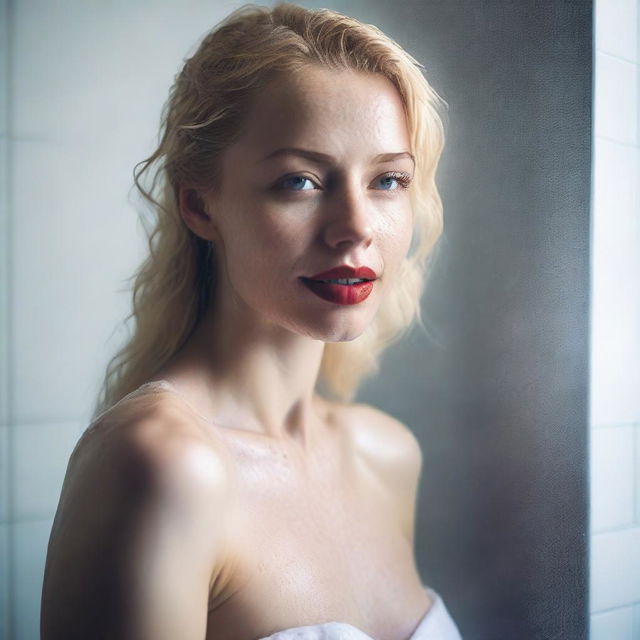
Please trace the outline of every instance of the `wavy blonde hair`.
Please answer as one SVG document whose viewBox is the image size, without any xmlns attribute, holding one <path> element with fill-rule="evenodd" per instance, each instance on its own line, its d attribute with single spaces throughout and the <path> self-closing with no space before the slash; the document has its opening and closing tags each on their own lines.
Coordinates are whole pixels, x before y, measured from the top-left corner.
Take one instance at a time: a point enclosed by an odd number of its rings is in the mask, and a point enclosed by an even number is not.
<svg viewBox="0 0 640 640">
<path fill-rule="evenodd" d="M 353 341 L 325 344 L 319 379 L 333 397 L 344 402 L 352 400 L 362 379 L 379 370 L 379 355 L 417 320 L 424 327 L 419 306 L 434 249 L 443 229 L 442 203 L 434 179 L 444 143 L 444 108 L 446 104 L 424 78 L 423 66 L 378 28 L 328 9 L 311 10 L 283 1 L 271 8 L 245 3 L 205 35 L 197 49 L 177 75 L 162 112 L 158 149 L 134 168 L 134 184 L 151 208 L 153 229 L 142 220 L 148 239 L 149 255 L 134 274 L 133 309 L 124 322 L 134 317 L 134 333 L 108 364 L 100 395 L 94 408 L 94 418 L 143 383 L 182 347 L 208 307 L 216 277 L 211 243 L 195 235 L 182 220 L 177 200 L 180 182 L 209 189 L 220 180 L 220 157 L 240 132 L 253 96 L 278 72 L 295 72 L 311 64 L 338 70 L 348 69 L 385 75 L 393 83 L 402 98 L 416 162 L 415 177 L 409 190 L 414 218 L 413 244 L 401 266 L 396 286 L 388 292 L 372 324 Z M 147 188 L 141 180 L 148 171 L 154 176 Z"/>
</svg>

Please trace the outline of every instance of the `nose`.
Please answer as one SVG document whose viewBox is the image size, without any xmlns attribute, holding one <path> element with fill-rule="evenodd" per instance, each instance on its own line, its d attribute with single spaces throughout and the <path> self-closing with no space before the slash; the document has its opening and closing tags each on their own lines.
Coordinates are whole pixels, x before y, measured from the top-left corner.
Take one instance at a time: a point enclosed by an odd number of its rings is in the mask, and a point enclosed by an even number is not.
<svg viewBox="0 0 640 640">
<path fill-rule="evenodd" d="M 371 243 L 373 235 L 372 216 L 371 206 L 366 197 L 357 187 L 345 185 L 342 189 L 337 190 L 330 202 L 327 203 L 332 212 L 329 222 L 325 225 L 324 234 L 324 240 L 330 247 L 342 248 L 348 244 L 358 245 L 362 243 L 366 249 Z"/>
</svg>

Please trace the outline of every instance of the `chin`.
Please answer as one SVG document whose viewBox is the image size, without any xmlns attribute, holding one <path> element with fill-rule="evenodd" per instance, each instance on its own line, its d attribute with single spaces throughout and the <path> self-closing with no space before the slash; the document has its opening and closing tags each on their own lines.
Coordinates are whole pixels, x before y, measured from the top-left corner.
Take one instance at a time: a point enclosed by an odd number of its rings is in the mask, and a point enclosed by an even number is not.
<svg viewBox="0 0 640 640">
<path fill-rule="evenodd" d="M 307 323 L 303 323 L 292 329 L 297 333 L 326 343 L 345 342 L 349 342 L 358 338 L 369 327 L 370 322 L 363 322 L 362 319 L 349 321 L 334 322 L 329 318 L 323 319 L 321 323 L 317 317 Z"/>
</svg>

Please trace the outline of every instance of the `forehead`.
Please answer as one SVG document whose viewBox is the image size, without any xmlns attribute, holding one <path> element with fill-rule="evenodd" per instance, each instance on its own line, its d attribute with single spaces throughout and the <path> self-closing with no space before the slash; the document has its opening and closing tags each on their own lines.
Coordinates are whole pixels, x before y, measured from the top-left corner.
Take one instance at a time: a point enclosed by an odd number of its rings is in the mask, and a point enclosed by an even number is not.
<svg viewBox="0 0 640 640">
<path fill-rule="evenodd" d="M 359 154 L 372 155 L 385 152 L 409 151 L 410 139 L 402 100 L 393 83 L 383 75 L 349 70 L 333 70 L 311 65 L 295 73 L 278 75 L 258 93 L 252 104 L 242 133 L 235 146 L 237 153 L 264 156 L 278 147 L 302 145 L 340 157 L 355 156 Z"/>
</svg>

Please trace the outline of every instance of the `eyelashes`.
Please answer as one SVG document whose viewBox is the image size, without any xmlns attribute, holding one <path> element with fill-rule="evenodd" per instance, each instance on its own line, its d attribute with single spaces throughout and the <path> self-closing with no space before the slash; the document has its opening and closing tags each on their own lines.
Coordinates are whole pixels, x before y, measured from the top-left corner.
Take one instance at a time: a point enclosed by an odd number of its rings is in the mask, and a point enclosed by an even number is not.
<svg viewBox="0 0 640 640">
<path fill-rule="evenodd" d="M 398 188 L 407 189 L 412 180 L 412 178 L 408 173 L 402 172 L 392 172 L 381 177 L 381 179 L 394 179 L 401 186 Z"/>
<path fill-rule="evenodd" d="M 281 191 L 293 192 L 304 191 L 311 191 L 316 190 L 312 187 L 304 189 L 305 183 L 318 186 L 314 180 L 308 176 L 303 174 L 291 174 L 278 181 L 275 186 L 276 190 Z M 412 176 L 405 172 L 394 171 L 385 174 L 376 178 L 376 181 L 387 180 L 394 180 L 398 185 L 398 187 L 389 189 L 378 189 L 381 191 L 395 191 L 407 189 L 412 181 Z M 288 188 L 288 185 L 293 185 L 293 188 Z M 301 185 L 303 188 L 294 188 Z"/>
</svg>

